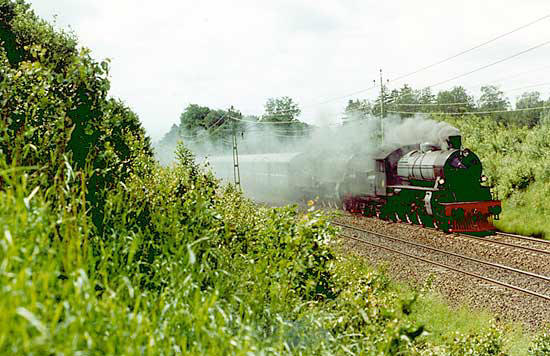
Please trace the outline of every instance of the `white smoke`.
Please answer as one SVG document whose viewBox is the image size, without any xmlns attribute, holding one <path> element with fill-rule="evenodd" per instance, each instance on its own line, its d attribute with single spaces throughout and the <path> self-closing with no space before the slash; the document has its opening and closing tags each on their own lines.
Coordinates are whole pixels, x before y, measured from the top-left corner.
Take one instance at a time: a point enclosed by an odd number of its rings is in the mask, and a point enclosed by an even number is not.
<svg viewBox="0 0 550 356">
<path fill-rule="evenodd" d="M 282 196 L 287 198 L 291 194 L 288 188 L 290 176 L 303 173 L 304 167 L 295 167 L 288 164 L 294 153 L 305 153 L 316 167 L 315 174 L 318 181 L 334 181 L 335 177 L 342 176 L 352 157 L 367 169 L 373 166 L 372 157 L 382 149 L 386 151 L 406 145 L 430 142 L 445 148 L 447 136 L 459 135 L 459 130 L 446 123 L 433 120 L 423 116 L 418 115 L 405 119 L 395 116 L 385 118 L 369 117 L 358 119 L 351 118 L 348 123 L 339 126 L 313 127 L 297 133 L 278 125 L 251 124 L 242 131 L 236 132 L 240 160 L 239 165 L 241 180 L 244 192 L 253 198 L 270 202 L 280 201 Z M 216 175 L 228 182 L 233 182 L 234 177 L 231 134 L 215 142 L 208 140 L 183 141 L 186 146 L 192 150 L 200 161 L 208 162 Z M 175 143 L 173 148 L 164 149 L 165 153 L 175 150 Z M 164 162 L 174 159 L 165 155 Z"/>
</svg>

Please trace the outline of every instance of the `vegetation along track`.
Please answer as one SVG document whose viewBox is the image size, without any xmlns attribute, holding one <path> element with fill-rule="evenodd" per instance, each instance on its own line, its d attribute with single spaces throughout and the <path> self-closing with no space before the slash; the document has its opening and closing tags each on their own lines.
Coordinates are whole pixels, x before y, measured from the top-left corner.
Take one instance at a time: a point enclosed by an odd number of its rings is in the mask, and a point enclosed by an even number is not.
<svg viewBox="0 0 550 356">
<path fill-rule="evenodd" d="M 467 235 L 447 234 L 419 227 L 350 216 L 342 216 L 333 223 L 342 227 L 341 236 L 347 239 L 352 244 L 355 251 L 377 261 L 389 261 L 392 269 L 401 277 L 408 279 L 426 280 L 430 274 L 437 276 L 439 290 L 458 303 L 465 301 L 472 305 L 491 309 L 504 316 L 512 319 L 524 321 L 528 325 L 538 327 L 550 320 L 550 267 L 547 260 L 550 251 L 541 246 L 535 247 L 538 241 L 521 240 L 515 244 L 507 236 L 475 237 Z"/>
</svg>

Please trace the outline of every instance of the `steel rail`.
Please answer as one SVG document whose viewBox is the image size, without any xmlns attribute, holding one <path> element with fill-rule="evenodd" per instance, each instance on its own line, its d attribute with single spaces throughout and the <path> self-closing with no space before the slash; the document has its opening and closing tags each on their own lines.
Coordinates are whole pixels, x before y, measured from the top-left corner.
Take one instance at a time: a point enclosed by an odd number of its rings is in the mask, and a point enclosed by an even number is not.
<svg viewBox="0 0 550 356">
<path fill-rule="evenodd" d="M 461 233 L 456 236 L 467 238 L 474 239 L 486 242 L 498 244 L 502 245 L 519 249 L 522 249 L 533 252 L 550 255 L 550 251 L 532 247 L 519 245 L 502 241 L 492 239 L 492 240 L 477 236 L 464 234 Z"/>
<path fill-rule="evenodd" d="M 550 255 L 550 250 L 545 250 L 533 247 L 519 245 L 506 242 L 492 239 L 488 239 L 483 237 L 465 234 L 463 233 L 455 233 L 454 232 L 455 236 L 472 239 L 478 240 L 484 242 L 498 244 L 514 248 L 528 250 L 526 251 L 534 252 L 542 254 Z M 442 232 L 442 231 L 434 228 L 426 227 L 422 227 L 425 229 Z M 408 225 L 402 222 L 399 224 Z M 415 224 L 413 226 L 421 226 Z M 537 240 L 539 239 L 534 239 Z"/>
<path fill-rule="evenodd" d="M 549 296 L 503 282 L 497 280 L 492 278 L 486 277 L 450 266 L 433 261 L 401 251 L 385 246 L 373 243 L 360 238 L 355 237 L 344 234 L 340 234 L 340 236 L 382 249 L 383 249 L 399 254 L 415 259 L 453 271 L 460 273 L 485 281 L 527 294 L 538 297 L 545 300 L 550 301 L 550 296 Z"/>
<path fill-rule="evenodd" d="M 520 235 L 502 232 L 496 232 L 496 235 L 500 235 L 502 236 L 514 238 L 522 240 L 537 242 L 537 243 L 550 244 L 550 241 L 539 238 L 535 238 L 527 236 Z"/>
<path fill-rule="evenodd" d="M 345 224 L 339 223 L 333 223 L 333 224 L 354 230 L 359 231 L 389 239 L 412 245 L 417 247 L 422 248 L 460 258 L 481 264 L 483 264 L 491 267 L 498 268 L 508 271 L 513 272 L 531 277 L 540 279 L 545 281 L 550 282 L 550 277 L 545 276 L 507 266 L 482 260 L 477 258 L 467 256 L 444 250 L 402 239 L 379 233 L 370 231 L 365 229 Z"/>
</svg>

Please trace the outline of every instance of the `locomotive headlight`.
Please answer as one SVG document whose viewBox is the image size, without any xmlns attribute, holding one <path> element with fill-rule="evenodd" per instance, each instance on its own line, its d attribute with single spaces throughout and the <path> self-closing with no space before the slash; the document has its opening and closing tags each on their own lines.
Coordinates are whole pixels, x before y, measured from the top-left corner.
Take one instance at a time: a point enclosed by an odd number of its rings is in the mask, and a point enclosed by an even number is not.
<svg viewBox="0 0 550 356">
<path fill-rule="evenodd" d="M 438 180 L 438 184 L 441 185 L 443 185 L 445 183 L 445 179 L 441 178 Z"/>
<path fill-rule="evenodd" d="M 482 175 L 481 178 L 481 182 L 485 182 L 489 179 L 484 175 Z"/>
</svg>

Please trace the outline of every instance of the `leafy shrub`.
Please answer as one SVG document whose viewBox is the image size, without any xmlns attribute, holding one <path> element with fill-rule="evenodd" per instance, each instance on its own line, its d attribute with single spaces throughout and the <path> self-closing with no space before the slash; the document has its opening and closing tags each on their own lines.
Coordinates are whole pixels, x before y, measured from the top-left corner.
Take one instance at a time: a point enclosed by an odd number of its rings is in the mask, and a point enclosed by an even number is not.
<svg viewBox="0 0 550 356">
<path fill-rule="evenodd" d="M 67 166 L 77 171 L 85 171 L 89 168 L 92 172 L 87 182 L 87 199 L 95 225 L 102 230 L 103 191 L 120 181 L 126 179 L 133 168 L 132 161 L 141 153 L 152 156 L 150 145 L 137 116 L 121 102 L 106 98 L 110 85 L 108 79 L 108 62 L 95 62 L 87 49 L 78 50 L 76 38 L 66 33 L 54 30 L 52 26 L 36 17 L 23 2 L 14 3 L 10 0 L 0 0 L 0 145 L 0 154 L 8 166 L 30 166 L 38 168 L 32 171 L 32 178 L 50 192 L 51 200 L 58 196 L 57 185 L 68 173 Z"/>
<path fill-rule="evenodd" d="M 502 336 L 501 332 L 494 328 L 486 333 L 473 335 L 457 335 L 448 345 L 448 351 L 449 355 L 454 355 L 458 356 L 461 355 L 484 356 L 494 355 L 495 356 L 503 356 L 505 355 Z"/>
<path fill-rule="evenodd" d="M 531 356 L 544 356 L 550 354 L 550 333 L 544 333 L 535 338 L 534 343 L 529 349 L 528 354 Z"/>
</svg>

